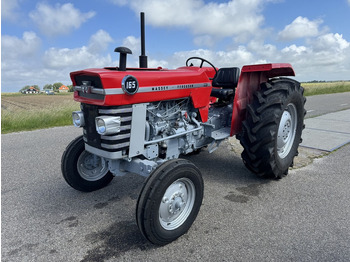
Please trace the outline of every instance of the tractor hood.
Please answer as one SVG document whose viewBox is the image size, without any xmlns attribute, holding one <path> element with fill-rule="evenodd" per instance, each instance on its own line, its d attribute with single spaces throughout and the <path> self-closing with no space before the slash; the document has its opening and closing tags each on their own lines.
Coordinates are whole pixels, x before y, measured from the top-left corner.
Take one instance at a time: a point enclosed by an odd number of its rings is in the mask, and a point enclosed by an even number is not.
<svg viewBox="0 0 350 262">
<path fill-rule="evenodd" d="M 208 79 L 214 77 L 215 73 L 214 68 L 205 67 L 201 68 L 197 67 L 183 67 L 173 70 L 164 69 L 160 67 L 153 69 L 146 69 L 134 68 L 123 71 L 118 71 L 118 68 L 89 69 L 73 72 L 70 74 L 74 87 L 74 99 L 79 102 L 84 103 L 105 106 L 111 106 L 151 102 L 163 100 L 177 99 L 184 97 L 191 97 L 196 108 L 206 106 L 208 97 L 211 91 L 211 81 Z"/>
</svg>

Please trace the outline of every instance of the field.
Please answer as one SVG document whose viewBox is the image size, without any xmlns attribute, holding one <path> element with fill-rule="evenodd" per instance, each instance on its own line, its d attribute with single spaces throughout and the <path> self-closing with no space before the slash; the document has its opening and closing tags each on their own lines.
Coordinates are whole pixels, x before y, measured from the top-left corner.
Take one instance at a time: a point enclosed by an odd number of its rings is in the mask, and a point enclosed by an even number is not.
<svg viewBox="0 0 350 262">
<path fill-rule="evenodd" d="M 350 81 L 335 81 L 337 82 L 332 82 L 312 83 L 301 83 L 305 90 L 305 96 L 317 95 L 324 94 L 336 93 L 349 92 L 350 90 Z"/>
<path fill-rule="evenodd" d="M 1 132 L 4 133 L 45 128 L 57 126 L 69 125 L 72 124 L 71 115 L 72 111 L 76 111 L 79 110 L 79 104 L 73 100 L 73 93 L 61 95 L 37 95 L 7 94 L 1 94 Z"/>
<path fill-rule="evenodd" d="M 11 93 L 6 94 L 2 93 L 1 98 L 1 129 L 2 133 L 6 133 L 38 129 L 59 126 L 72 125 L 71 112 L 79 110 L 79 103 L 74 101 L 72 93 L 55 95 L 23 95 L 19 93 Z M 305 89 L 305 95 L 308 96 L 313 95 L 334 93 L 343 92 L 350 92 L 350 81 L 341 81 L 337 82 L 313 83 L 302 83 L 302 85 Z"/>
</svg>

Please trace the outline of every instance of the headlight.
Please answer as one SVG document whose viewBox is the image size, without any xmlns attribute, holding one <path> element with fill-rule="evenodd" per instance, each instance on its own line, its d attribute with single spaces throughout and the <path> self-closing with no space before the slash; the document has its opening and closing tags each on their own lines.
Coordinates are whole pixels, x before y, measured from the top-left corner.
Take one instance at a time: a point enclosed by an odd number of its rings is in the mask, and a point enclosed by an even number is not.
<svg viewBox="0 0 350 262">
<path fill-rule="evenodd" d="M 99 134 L 102 135 L 116 134 L 116 133 L 120 132 L 120 128 L 121 122 L 120 117 L 102 116 L 95 118 L 96 129 Z"/>
<path fill-rule="evenodd" d="M 75 111 L 72 113 L 72 117 L 74 126 L 79 127 L 83 127 L 85 124 L 84 116 L 82 111 Z"/>
</svg>

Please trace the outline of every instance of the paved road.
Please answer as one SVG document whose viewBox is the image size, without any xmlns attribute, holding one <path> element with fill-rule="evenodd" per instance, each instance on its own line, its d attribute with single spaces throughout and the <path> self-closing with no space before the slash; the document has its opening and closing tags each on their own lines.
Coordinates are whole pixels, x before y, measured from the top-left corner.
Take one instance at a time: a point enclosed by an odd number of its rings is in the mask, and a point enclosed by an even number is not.
<svg viewBox="0 0 350 262">
<path fill-rule="evenodd" d="M 307 97 L 307 101 L 305 107 L 307 111 L 307 113 L 306 117 L 308 118 L 325 114 L 342 110 L 349 109 L 350 107 L 350 92 L 346 92 L 344 93 L 340 93 L 324 95 L 311 96 Z"/>
<path fill-rule="evenodd" d="M 145 178 L 132 174 L 114 179 L 109 186 L 97 192 L 83 193 L 75 191 L 66 184 L 60 174 L 60 158 L 65 146 L 81 131 L 73 127 L 62 127 L 50 129 L 2 135 L 2 199 L 2 261 L 184 261 L 350 261 L 350 191 L 349 166 L 350 144 L 302 169 L 292 170 L 286 178 L 278 181 L 270 181 L 257 178 L 245 169 L 239 156 L 231 150 L 228 143 L 222 144 L 220 148 L 212 154 L 205 152 L 189 158 L 201 169 L 205 183 L 205 197 L 199 216 L 188 233 L 176 241 L 164 247 L 156 247 L 146 242 L 139 233 L 134 219 L 136 200 L 143 182 Z"/>
</svg>

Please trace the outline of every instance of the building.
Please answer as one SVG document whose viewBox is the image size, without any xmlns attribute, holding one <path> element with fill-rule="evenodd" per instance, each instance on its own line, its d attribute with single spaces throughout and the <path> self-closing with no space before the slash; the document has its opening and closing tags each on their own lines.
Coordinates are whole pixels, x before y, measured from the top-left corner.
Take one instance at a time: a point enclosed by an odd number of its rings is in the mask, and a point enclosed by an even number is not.
<svg viewBox="0 0 350 262">
<path fill-rule="evenodd" d="M 67 86 L 63 85 L 59 88 L 59 92 L 61 93 L 65 93 L 69 91 L 69 88 Z"/>
<path fill-rule="evenodd" d="M 28 89 L 20 91 L 24 94 L 36 94 L 40 93 L 40 91 L 31 86 L 31 87 L 28 88 Z"/>
</svg>

